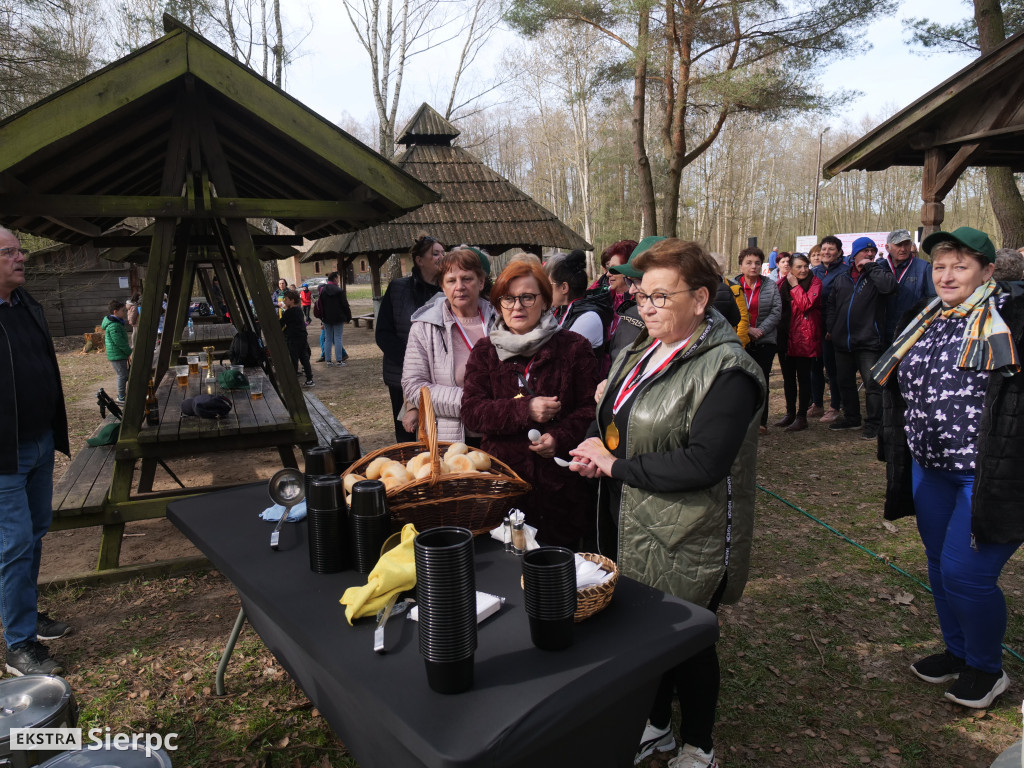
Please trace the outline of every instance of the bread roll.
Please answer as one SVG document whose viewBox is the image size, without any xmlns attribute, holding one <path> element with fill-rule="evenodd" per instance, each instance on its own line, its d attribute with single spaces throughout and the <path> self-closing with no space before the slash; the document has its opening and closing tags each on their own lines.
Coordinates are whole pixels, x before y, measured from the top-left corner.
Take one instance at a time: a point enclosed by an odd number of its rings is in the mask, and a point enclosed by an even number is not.
<svg viewBox="0 0 1024 768">
<path fill-rule="evenodd" d="M 380 479 L 381 471 L 388 463 L 394 460 L 383 456 L 375 459 L 370 463 L 366 469 L 366 479 Z"/>
<path fill-rule="evenodd" d="M 467 456 L 472 463 L 475 469 L 479 471 L 487 471 L 491 466 L 491 458 L 486 452 L 475 450 L 468 453 Z"/>
<path fill-rule="evenodd" d="M 408 482 L 392 475 L 390 475 L 382 478 L 386 491 L 389 492 L 400 486 Z"/>
<path fill-rule="evenodd" d="M 404 467 L 400 463 L 396 462 L 386 467 L 382 474 L 382 480 L 394 479 L 398 480 L 403 484 L 411 482 L 415 477 Z"/>
<path fill-rule="evenodd" d="M 415 478 L 418 480 L 429 476 L 431 471 L 431 466 L 429 463 L 425 463 L 417 469 L 417 470 L 414 474 Z"/>
<path fill-rule="evenodd" d="M 421 466 L 425 464 L 429 464 L 430 458 L 430 453 L 429 451 L 423 452 L 410 459 L 406 466 L 407 470 L 413 475 L 415 476 Z"/>
<path fill-rule="evenodd" d="M 467 444 L 463 442 L 455 442 L 450 445 L 445 454 L 446 459 L 452 456 L 465 454 L 470 450 Z"/>
<path fill-rule="evenodd" d="M 354 484 L 360 481 L 367 479 L 363 476 L 356 473 L 352 473 L 345 476 L 343 480 L 343 485 L 345 493 L 350 495 Z"/>
<path fill-rule="evenodd" d="M 477 472 L 476 468 L 473 462 L 467 454 L 457 454 L 446 459 L 453 472 Z"/>
<path fill-rule="evenodd" d="M 391 460 L 380 469 L 380 475 L 381 479 L 407 471 L 405 467 L 399 462 L 395 460 Z"/>
</svg>

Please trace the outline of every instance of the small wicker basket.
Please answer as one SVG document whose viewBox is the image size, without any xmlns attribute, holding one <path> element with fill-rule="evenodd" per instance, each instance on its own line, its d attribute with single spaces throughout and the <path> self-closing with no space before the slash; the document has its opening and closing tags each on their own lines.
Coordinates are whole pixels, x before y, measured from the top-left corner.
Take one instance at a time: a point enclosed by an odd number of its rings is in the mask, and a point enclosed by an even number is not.
<svg viewBox="0 0 1024 768">
<path fill-rule="evenodd" d="M 608 558 L 598 554 L 586 553 L 580 553 L 581 557 L 589 561 L 598 563 L 604 571 L 612 573 L 612 576 L 602 583 L 577 590 L 577 607 L 574 617 L 574 622 L 579 623 L 603 610 L 611 600 L 619 577 L 619 572 L 616 563 Z"/>
<path fill-rule="evenodd" d="M 438 441 L 434 410 L 428 388 L 422 387 L 420 393 L 418 442 L 395 444 L 369 453 L 353 464 L 342 475 L 356 474 L 363 475 L 367 466 L 375 459 L 384 456 L 405 464 L 412 458 L 425 450 L 431 453 L 431 473 L 427 476 L 395 488 L 387 492 L 392 530 L 397 532 L 407 523 L 413 523 L 419 531 L 444 525 L 466 527 L 476 535 L 487 532 L 499 525 L 510 507 L 515 505 L 515 500 L 530 490 L 530 485 L 516 474 L 509 466 L 492 456 L 490 470 L 486 473 L 473 472 L 441 474 L 440 463 L 444 452 L 451 443 Z"/>
</svg>

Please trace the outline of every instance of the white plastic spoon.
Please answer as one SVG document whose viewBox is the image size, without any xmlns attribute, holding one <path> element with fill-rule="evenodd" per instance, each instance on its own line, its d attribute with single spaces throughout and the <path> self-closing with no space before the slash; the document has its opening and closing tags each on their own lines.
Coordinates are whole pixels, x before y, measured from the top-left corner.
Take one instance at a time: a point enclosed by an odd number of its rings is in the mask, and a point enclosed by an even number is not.
<svg viewBox="0 0 1024 768">
<path fill-rule="evenodd" d="M 561 467 L 580 466 L 584 466 L 584 464 L 580 462 L 566 460 L 562 458 L 555 456 L 553 459 L 557 465 Z"/>
<path fill-rule="evenodd" d="M 535 443 L 540 440 L 542 434 L 536 429 L 531 429 L 528 433 L 528 438 L 531 442 Z"/>
</svg>

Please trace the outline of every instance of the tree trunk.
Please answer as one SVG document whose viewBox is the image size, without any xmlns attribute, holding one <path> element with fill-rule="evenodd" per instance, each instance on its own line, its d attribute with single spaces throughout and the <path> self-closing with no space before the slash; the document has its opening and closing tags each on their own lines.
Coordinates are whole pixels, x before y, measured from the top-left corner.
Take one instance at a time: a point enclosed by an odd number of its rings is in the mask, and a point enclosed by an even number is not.
<svg viewBox="0 0 1024 768">
<path fill-rule="evenodd" d="M 283 30 L 281 14 L 280 0 L 274 0 L 273 5 L 273 10 L 276 36 L 274 82 L 279 87 L 283 87 L 283 72 L 285 52 L 285 46 L 283 36 Z"/>
<path fill-rule="evenodd" d="M 987 167 L 986 172 L 990 202 L 1000 229 L 1001 244 L 1006 247 L 1019 247 L 1024 241 L 1024 200 L 1016 184 L 1012 171 L 1006 167 Z M 975 18 L 978 29 L 978 38 L 981 51 L 984 55 L 1005 41 L 1005 27 L 1002 9 L 999 0 L 974 0 Z"/>
<path fill-rule="evenodd" d="M 641 236 L 658 233 L 657 215 L 652 174 L 645 142 L 645 125 L 647 60 L 649 44 L 650 11 L 644 8 L 639 15 L 634 81 L 632 126 L 633 130 L 633 153 L 638 175 L 642 213 L 642 223 Z"/>
</svg>

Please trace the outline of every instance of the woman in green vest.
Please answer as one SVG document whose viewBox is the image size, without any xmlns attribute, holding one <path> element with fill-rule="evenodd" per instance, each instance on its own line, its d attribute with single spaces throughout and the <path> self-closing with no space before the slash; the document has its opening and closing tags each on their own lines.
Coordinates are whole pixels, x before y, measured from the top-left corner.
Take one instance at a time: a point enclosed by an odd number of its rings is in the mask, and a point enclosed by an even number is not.
<svg viewBox="0 0 1024 768">
<path fill-rule="evenodd" d="M 641 242 L 628 264 L 643 277 L 635 296 L 646 329 L 613 363 L 588 439 L 570 452 L 582 465 L 573 468 L 584 476 L 602 479 L 598 519 L 601 552 L 616 558 L 622 574 L 715 611 L 719 604 L 738 601 L 746 582 L 752 537 L 758 427 L 766 387 L 761 369 L 744 350 L 730 324 L 710 305 L 720 279 L 716 266 L 701 245 L 676 239 L 648 238 Z M 674 768 L 717 767 L 712 736 L 720 679 L 717 651 L 713 645 L 668 672 L 662 679 L 636 759 L 677 748 L 671 725 L 671 697 L 678 696 L 682 713 L 679 753 L 668 764 Z"/>
</svg>

